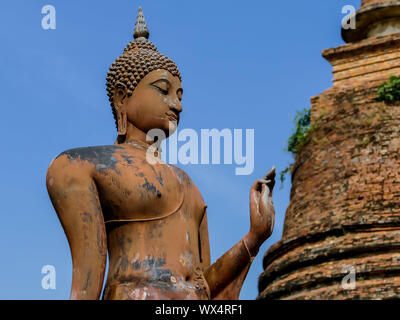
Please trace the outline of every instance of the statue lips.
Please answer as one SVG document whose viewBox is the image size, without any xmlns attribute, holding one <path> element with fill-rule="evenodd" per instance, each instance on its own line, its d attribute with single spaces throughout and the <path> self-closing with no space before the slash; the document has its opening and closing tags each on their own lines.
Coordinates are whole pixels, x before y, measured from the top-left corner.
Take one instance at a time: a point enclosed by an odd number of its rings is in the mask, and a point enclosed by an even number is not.
<svg viewBox="0 0 400 320">
<path fill-rule="evenodd" d="M 175 112 L 171 110 L 167 112 L 166 113 L 166 114 L 169 120 L 175 122 L 179 123 L 179 115 Z"/>
</svg>

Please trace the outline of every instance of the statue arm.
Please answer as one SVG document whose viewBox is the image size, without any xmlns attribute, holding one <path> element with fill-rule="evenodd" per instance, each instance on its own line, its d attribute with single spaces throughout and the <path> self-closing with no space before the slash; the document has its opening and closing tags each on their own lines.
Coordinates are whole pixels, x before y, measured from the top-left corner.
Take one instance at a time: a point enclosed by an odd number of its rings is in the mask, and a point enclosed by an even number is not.
<svg viewBox="0 0 400 320">
<path fill-rule="evenodd" d="M 238 300 L 241 288 L 249 270 L 251 263 L 254 260 L 250 257 L 249 253 L 242 240 L 241 240 L 214 263 L 205 270 L 205 277 L 211 292 L 211 299 L 216 300 Z"/>
<path fill-rule="evenodd" d="M 275 183 L 275 166 L 262 178 L 255 181 L 250 190 L 250 229 L 243 239 L 236 244 L 205 271 L 205 276 L 211 292 L 211 299 L 238 299 L 241 288 L 254 258 L 257 254 L 259 248 L 266 239 L 272 234 L 275 216 L 275 212 L 272 200 L 272 193 Z"/>
<path fill-rule="evenodd" d="M 205 277 L 211 292 L 211 299 L 217 300 L 221 299 L 228 300 L 237 300 L 239 297 L 240 291 L 249 269 L 252 261 L 250 258 L 246 248 L 241 241 L 232 248 L 219 259 L 214 264 L 210 266 L 210 250 L 208 229 L 207 216 L 207 212 L 205 212 L 201 223 L 199 232 L 200 254 L 200 259 Z"/>
<path fill-rule="evenodd" d="M 85 167 L 85 164 L 79 163 L 71 163 L 67 156 L 62 156 L 54 161 L 49 168 L 46 179 L 47 188 L 52 202 L 68 240 L 71 252 L 73 267 L 73 275 L 70 299 L 99 299 L 104 279 L 107 254 L 107 245 L 105 227 L 101 208 L 95 183 L 93 179 L 90 175 L 90 168 Z"/>
<path fill-rule="evenodd" d="M 203 273 L 204 272 L 209 268 L 211 263 L 210 253 L 209 236 L 208 229 L 207 214 L 206 209 L 205 207 L 205 212 L 202 219 L 199 230 L 199 237 L 200 261 L 202 269 Z"/>
</svg>

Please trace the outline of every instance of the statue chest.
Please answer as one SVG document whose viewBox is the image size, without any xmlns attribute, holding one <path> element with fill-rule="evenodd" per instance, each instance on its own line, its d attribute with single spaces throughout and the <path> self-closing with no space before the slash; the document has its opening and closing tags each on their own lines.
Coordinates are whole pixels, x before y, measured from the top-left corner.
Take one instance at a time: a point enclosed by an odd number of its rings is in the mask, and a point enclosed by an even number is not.
<svg viewBox="0 0 400 320">
<path fill-rule="evenodd" d="M 175 213 L 183 215 L 187 218 L 191 218 L 198 222 L 200 221 L 204 212 L 204 203 L 200 193 L 189 177 L 181 170 L 167 164 L 150 164 L 145 161 L 137 161 L 134 163 L 128 163 L 121 161 L 115 168 L 115 170 L 102 172 L 97 179 L 98 190 L 105 221 L 114 220 L 145 220 L 166 217 Z"/>
</svg>

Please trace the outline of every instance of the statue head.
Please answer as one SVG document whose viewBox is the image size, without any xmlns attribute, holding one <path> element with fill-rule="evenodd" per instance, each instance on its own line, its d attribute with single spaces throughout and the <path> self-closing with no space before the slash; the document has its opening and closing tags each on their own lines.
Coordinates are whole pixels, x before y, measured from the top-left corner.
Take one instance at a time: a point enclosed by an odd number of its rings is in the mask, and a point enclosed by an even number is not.
<svg viewBox="0 0 400 320">
<path fill-rule="evenodd" d="M 122 55 L 113 62 L 107 74 L 107 90 L 118 132 L 119 140 L 126 135 L 128 122 L 145 133 L 152 129 L 162 129 L 167 136 L 174 131 L 179 120 L 179 113 L 183 110 L 180 102 L 182 98 L 181 77 L 178 69 L 174 62 L 159 52 L 154 44 L 148 40 L 149 32 L 140 6 L 134 30 L 134 40 L 127 45 Z"/>
</svg>

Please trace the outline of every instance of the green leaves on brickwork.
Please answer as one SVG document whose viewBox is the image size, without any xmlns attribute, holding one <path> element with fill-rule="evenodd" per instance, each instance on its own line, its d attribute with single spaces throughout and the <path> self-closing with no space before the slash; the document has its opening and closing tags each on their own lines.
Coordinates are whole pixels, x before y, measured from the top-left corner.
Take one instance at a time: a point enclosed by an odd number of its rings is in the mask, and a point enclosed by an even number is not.
<svg viewBox="0 0 400 320">
<path fill-rule="evenodd" d="M 291 152 L 295 156 L 309 140 L 309 132 L 311 128 L 310 117 L 310 109 L 303 109 L 302 111 L 298 111 L 296 116 L 294 120 L 295 128 L 294 132 L 288 141 L 287 151 Z"/>
<path fill-rule="evenodd" d="M 280 173 L 281 188 L 283 188 L 283 185 L 286 178 L 286 174 L 287 175 L 292 173 L 293 165 L 294 164 L 292 164 L 288 166 L 282 171 Z"/>
<path fill-rule="evenodd" d="M 289 137 L 288 144 L 285 151 L 289 151 L 295 158 L 304 146 L 309 142 L 313 128 L 312 129 L 310 118 L 310 109 L 304 109 L 297 112 L 296 116 L 293 122 L 294 122 L 295 126 L 293 134 Z M 284 183 L 286 175 L 292 172 L 293 164 L 291 164 L 283 170 L 280 174 L 280 179 L 283 186 L 283 182 Z"/>
<path fill-rule="evenodd" d="M 392 103 L 398 101 L 400 101 L 400 76 L 391 75 L 388 81 L 384 82 L 378 89 L 377 94 L 376 101 L 384 101 L 388 103 Z"/>
</svg>

